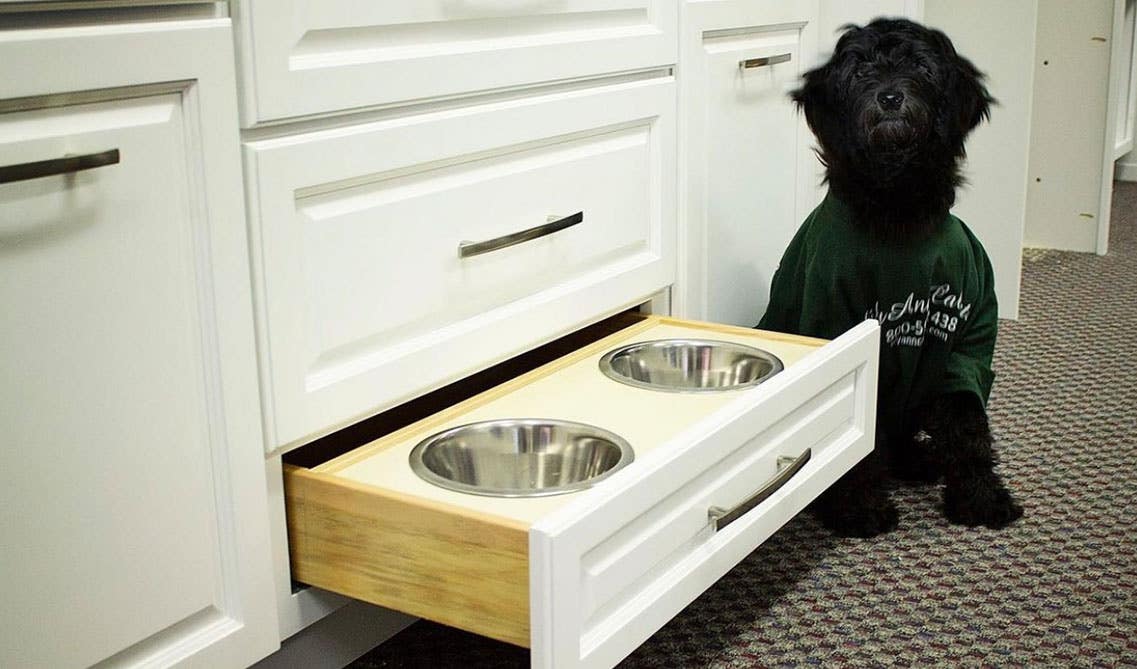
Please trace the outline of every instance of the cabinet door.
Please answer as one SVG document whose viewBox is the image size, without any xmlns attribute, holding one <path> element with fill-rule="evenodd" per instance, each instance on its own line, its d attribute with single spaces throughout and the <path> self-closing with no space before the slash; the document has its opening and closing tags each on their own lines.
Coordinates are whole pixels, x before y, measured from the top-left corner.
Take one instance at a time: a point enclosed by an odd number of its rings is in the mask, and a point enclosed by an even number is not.
<svg viewBox="0 0 1137 669">
<path fill-rule="evenodd" d="M 29 73 L 28 80 L 6 79 L 0 86 L 0 148 L 0 300 L 4 307 L 4 327 L 0 329 L 0 535 L 0 591 L 0 667 L 57 667 L 183 664 L 210 667 L 247 665 L 276 647 L 256 371 L 228 20 L 158 27 L 28 31 L 0 37 L 0 59 L 9 73 Z M 58 75 L 36 64 L 43 61 L 87 64 Z"/>
<path fill-rule="evenodd" d="M 787 95 L 814 57 L 816 2 L 757 3 L 725 1 L 685 3 L 681 49 L 681 156 L 685 156 L 681 173 L 681 260 L 675 310 L 680 315 L 752 327 L 764 313 L 772 274 L 802 218 L 815 203 L 816 181 L 809 132 Z"/>
</svg>

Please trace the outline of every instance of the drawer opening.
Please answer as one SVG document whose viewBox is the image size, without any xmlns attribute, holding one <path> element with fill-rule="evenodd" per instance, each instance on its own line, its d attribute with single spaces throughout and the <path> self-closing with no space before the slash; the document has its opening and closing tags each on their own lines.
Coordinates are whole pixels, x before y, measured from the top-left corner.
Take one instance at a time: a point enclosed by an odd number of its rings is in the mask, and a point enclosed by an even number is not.
<svg viewBox="0 0 1137 669">
<path fill-rule="evenodd" d="M 642 314 L 628 311 L 425 397 L 285 456 L 284 479 L 291 567 L 296 581 L 520 646 L 540 648 L 549 632 L 550 602 L 558 607 L 582 598 L 574 572 L 586 566 L 577 559 L 566 570 L 552 564 L 551 544 L 559 554 L 608 544 L 625 529 L 635 532 L 636 518 L 655 519 L 649 500 L 697 493 L 685 483 L 713 462 L 735 470 L 731 453 L 742 446 L 756 453 L 763 443 L 745 446 L 777 422 L 814 401 L 823 401 L 833 374 L 869 349 L 753 330 Z M 635 452 L 632 463 L 587 490 L 537 497 L 479 496 L 434 485 L 414 472 L 410 455 L 416 447 L 455 428 L 514 419 L 556 420 L 597 426 L 625 440 Z M 601 373 L 600 360 L 606 352 L 630 343 L 697 336 L 757 344 L 785 361 L 786 371 L 761 386 L 722 393 L 664 393 L 616 382 Z M 748 470 L 714 485 L 722 499 L 743 498 L 752 486 Z M 643 570 L 620 568 L 603 573 L 609 594 L 624 592 Z M 566 523 L 597 535 L 580 544 L 555 529 Z M 592 602 L 573 614 L 578 626 L 609 598 L 593 593 Z M 561 587 L 571 581 L 577 584 L 570 597 Z M 811 418 L 811 428 L 833 427 Z M 651 563 L 672 551 L 660 550 Z"/>
<path fill-rule="evenodd" d="M 522 354 L 351 425 L 284 454 L 282 459 L 285 464 L 306 468 L 312 468 L 476 395 L 578 349 L 642 321 L 646 317 L 635 307 L 604 319 Z"/>
<path fill-rule="evenodd" d="M 315 586 L 528 648 L 528 526 L 472 514 L 454 514 L 454 509 L 426 508 L 414 501 L 360 487 L 349 489 L 310 470 L 386 436 L 646 319 L 637 307 L 613 315 L 546 344 L 288 452 L 283 456 L 293 590 Z M 472 570 L 468 563 L 471 552 L 479 556 Z"/>
</svg>

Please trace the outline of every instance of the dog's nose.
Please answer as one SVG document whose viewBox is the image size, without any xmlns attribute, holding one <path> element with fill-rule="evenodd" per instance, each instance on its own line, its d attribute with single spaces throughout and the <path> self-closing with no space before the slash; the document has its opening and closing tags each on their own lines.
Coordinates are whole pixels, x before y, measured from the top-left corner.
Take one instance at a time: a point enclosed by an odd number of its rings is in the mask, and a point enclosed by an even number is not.
<svg viewBox="0 0 1137 669">
<path fill-rule="evenodd" d="M 904 100 L 904 96 L 902 92 L 889 90 L 878 93 L 877 98 L 879 105 L 885 110 L 895 111 L 900 108 Z"/>
</svg>

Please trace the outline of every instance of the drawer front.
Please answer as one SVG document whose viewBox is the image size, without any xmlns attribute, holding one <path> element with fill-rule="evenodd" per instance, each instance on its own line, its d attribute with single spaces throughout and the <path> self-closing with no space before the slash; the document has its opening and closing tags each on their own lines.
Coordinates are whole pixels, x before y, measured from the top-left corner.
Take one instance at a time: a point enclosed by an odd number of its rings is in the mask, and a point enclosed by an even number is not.
<svg viewBox="0 0 1137 669">
<path fill-rule="evenodd" d="M 671 78 L 622 80 L 604 87 L 575 90 L 248 144 L 246 148 L 252 207 L 262 347 L 270 409 L 270 447 L 291 445 L 402 401 L 642 299 L 671 283 L 674 263 L 673 128 L 674 88 Z M 462 242 L 508 239 L 513 234 L 546 224 L 552 218 L 573 224 L 518 244 L 467 257 L 459 252 Z"/>
<path fill-rule="evenodd" d="M 521 3 L 480 0 L 453 2 L 443 0 L 361 3 L 348 0 L 251 0 L 236 7 L 242 33 L 240 48 L 243 62 L 246 126 L 263 121 L 483 91 L 675 63 L 678 4 L 665 0 L 569 0 Z"/>
<path fill-rule="evenodd" d="M 613 666 L 771 535 L 873 448 L 878 327 L 872 322 L 861 325 L 767 383 L 769 392 L 743 397 L 706 418 L 593 491 L 534 524 L 530 531 L 531 642 L 536 666 L 576 667 Z M 805 464 L 762 502 L 716 529 L 709 516 L 711 509 L 745 509 L 747 499 L 779 474 L 779 459 Z"/>
</svg>

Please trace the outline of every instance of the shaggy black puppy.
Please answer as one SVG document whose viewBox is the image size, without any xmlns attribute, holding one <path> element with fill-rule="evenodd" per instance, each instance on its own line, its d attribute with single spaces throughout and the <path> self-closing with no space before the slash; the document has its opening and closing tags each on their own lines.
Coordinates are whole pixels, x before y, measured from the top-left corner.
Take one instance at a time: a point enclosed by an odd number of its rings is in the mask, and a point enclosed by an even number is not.
<svg viewBox="0 0 1137 669">
<path fill-rule="evenodd" d="M 805 74 L 802 86 L 791 94 L 820 143 L 818 154 L 826 168 L 829 193 L 802 226 L 786 252 L 772 282 L 770 303 L 759 327 L 833 339 L 865 318 L 879 319 L 882 329 L 876 450 L 822 495 L 812 507 L 824 524 L 840 535 L 870 536 L 896 528 L 898 513 L 884 486 L 887 471 L 902 479 L 931 482 L 944 478 L 944 512 L 951 522 L 1000 528 L 1016 520 L 1023 513 L 993 469 L 996 463 L 985 407 L 994 375 L 991 366 L 998 321 L 990 261 L 978 240 L 959 219 L 949 214 L 959 184 L 965 137 L 988 115 L 992 100 L 983 84 L 983 75 L 956 51 L 945 34 L 906 20 L 880 18 L 862 27 L 847 25 L 829 62 Z"/>
</svg>

